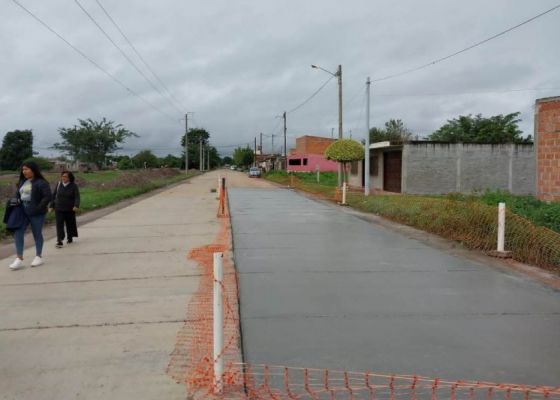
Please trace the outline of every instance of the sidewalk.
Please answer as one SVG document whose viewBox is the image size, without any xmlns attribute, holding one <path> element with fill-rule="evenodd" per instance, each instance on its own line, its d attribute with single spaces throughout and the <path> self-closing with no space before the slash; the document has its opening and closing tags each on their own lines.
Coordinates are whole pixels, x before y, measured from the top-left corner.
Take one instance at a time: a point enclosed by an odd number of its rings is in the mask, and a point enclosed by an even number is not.
<svg viewBox="0 0 560 400">
<path fill-rule="evenodd" d="M 185 399 L 185 387 L 176 383 L 165 373 L 180 330 L 184 323 L 188 301 L 198 285 L 199 273 L 194 262 L 187 260 L 187 251 L 214 241 L 220 227 L 216 214 L 216 195 L 209 190 L 217 185 L 218 172 L 209 173 L 80 227 L 80 237 L 76 243 L 59 250 L 52 239 L 45 242 L 44 266 L 12 272 L 8 268 L 11 258 L 0 261 L 0 399 Z M 34 255 L 34 248 L 28 248 L 25 253 L 27 266 Z"/>
</svg>

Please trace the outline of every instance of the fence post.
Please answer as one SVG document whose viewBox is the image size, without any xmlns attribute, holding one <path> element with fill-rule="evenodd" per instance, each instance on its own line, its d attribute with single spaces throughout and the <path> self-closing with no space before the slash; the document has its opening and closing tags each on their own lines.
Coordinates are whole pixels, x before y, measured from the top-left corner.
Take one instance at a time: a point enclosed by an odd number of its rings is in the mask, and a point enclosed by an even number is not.
<svg viewBox="0 0 560 400">
<path fill-rule="evenodd" d="M 506 212 L 505 203 L 501 202 L 500 201 L 498 209 L 498 231 L 497 246 L 497 250 L 499 253 L 503 253 L 505 249 L 505 220 Z"/>
<path fill-rule="evenodd" d="M 223 337 L 223 269 L 223 253 L 218 252 L 213 254 L 213 270 L 214 276 L 213 293 L 214 297 L 213 302 L 213 350 L 214 372 L 214 385 L 215 393 L 221 393 L 223 390 L 223 382 L 222 378 L 223 372 L 223 352 L 224 348 Z"/>
</svg>

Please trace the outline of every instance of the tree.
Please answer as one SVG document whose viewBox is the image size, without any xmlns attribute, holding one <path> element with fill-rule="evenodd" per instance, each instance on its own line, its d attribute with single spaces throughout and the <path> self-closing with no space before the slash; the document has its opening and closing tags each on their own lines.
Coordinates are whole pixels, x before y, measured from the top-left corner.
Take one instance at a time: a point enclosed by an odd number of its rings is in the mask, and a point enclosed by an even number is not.
<svg viewBox="0 0 560 400">
<path fill-rule="evenodd" d="M 121 156 L 117 162 L 117 167 L 118 169 L 123 170 L 134 169 L 134 164 L 132 160 L 129 156 Z"/>
<path fill-rule="evenodd" d="M 179 157 L 169 154 L 165 157 L 160 159 L 159 162 L 162 165 L 168 168 L 181 168 L 183 164 L 184 161 Z"/>
<path fill-rule="evenodd" d="M 0 167 L 3 169 L 17 170 L 21 165 L 24 160 L 33 156 L 33 135 L 31 130 L 16 130 L 14 131 L 7 132 L 3 139 L 2 146 L 0 153 Z"/>
<path fill-rule="evenodd" d="M 52 170 L 54 166 L 52 162 L 46 158 L 44 157 L 31 157 L 29 158 L 24 160 L 24 162 L 35 162 L 38 166 L 41 171 L 48 171 Z"/>
<path fill-rule="evenodd" d="M 372 143 L 384 141 L 387 141 L 400 143 L 408 141 L 412 137 L 412 133 L 405 125 L 402 120 L 398 119 L 391 119 L 384 124 L 385 128 L 379 128 L 375 127 L 370 129 L 370 142 Z"/>
<path fill-rule="evenodd" d="M 515 143 L 520 144 L 533 142 L 530 135 L 526 138 L 522 136 L 522 132 L 519 128 L 518 124 L 521 120 L 519 117 L 520 113 L 516 112 L 505 115 L 502 114 L 489 117 L 484 117 L 480 114 L 473 117 L 471 114 L 448 120 L 447 123 L 431 134 L 428 138 L 429 140 L 456 143 L 477 143 L 494 144 Z"/>
<path fill-rule="evenodd" d="M 233 158 L 228 156 L 225 156 L 221 161 L 222 165 L 232 165 L 233 163 Z"/>
<path fill-rule="evenodd" d="M 195 128 L 193 129 L 189 129 L 188 134 L 188 140 L 189 164 L 188 169 L 197 168 L 195 169 L 200 169 L 200 143 L 202 143 L 203 149 L 207 145 L 209 141 L 210 135 L 205 129 L 201 128 Z M 185 143 L 185 135 L 183 135 L 181 139 L 181 145 L 184 150 Z M 182 155 L 183 161 L 185 158 L 185 154 L 183 149 Z"/>
<path fill-rule="evenodd" d="M 119 149 L 119 145 L 125 142 L 128 137 L 138 137 L 138 135 L 126 129 L 120 124 L 115 125 L 113 121 L 109 121 L 104 118 L 100 121 L 94 121 L 90 119 L 83 120 L 79 119 L 79 124 L 71 128 L 59 128 L 59 133 L 62 139 L 62 143 L 54 143 L 53 148 L 66 153 L 75 160 L 95 163 L 98 167 L 102 167 L 105 161 L 107 156 Z"/>
<path fill-rule="evenodd" d="M 254 153 L 252 149 L 248 147 L 244 148 L 239 147 L 234 150 L 233 156 L 233 160 L 236 165 L 244 167 L 248 167 L 249 166 L 253 163 L 254 159 Z"/>
<path fill-rule="evenodd" d="M 325 151 L 325 156 L 328 160 L 332 160 L 342 163 L 344 172 L 346 170 L 346 165 L 348 162 L 359 161 L 364 159 L 364 146 L 360 143 L 354 140 L 350 139 L 339 139 L 331 144 Z M 344 174 L 344 182 L 347 178 L 345 172 Z"/>
<path fill-rule="evenodd" d="M 132 157 L 132 162 L 135 168 L 154 168 L 159 167 L 158 158 L 149 150 L 144 150 Z"/>
</svg>

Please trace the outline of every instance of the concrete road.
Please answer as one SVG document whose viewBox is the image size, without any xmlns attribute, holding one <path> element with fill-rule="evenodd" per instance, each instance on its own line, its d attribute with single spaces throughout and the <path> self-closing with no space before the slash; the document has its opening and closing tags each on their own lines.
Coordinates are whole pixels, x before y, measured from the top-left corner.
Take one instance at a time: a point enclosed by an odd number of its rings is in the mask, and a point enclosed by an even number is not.
<svg viewBox="0 0 560 400">
<path fill-rule="evenodd" d="M 423 375 L 452 379 L 469 379 L 557 386 L 560 382 L 560 294 L 525 278 L 436 248 L 421 240 L 411 239 L 395 231 L 342 212 L 337 206 L 324 204 L 283 189 L 255 189 L 233 188 L 230 193 L 235 259 L 240 277 L 242 332 L 246 362 L 254 363 Z"/>
<path fill-rule="evenodd" d="M 80 237 L 76 243 L 59 250 L 52 239 L 45 243 L 44 266 L 12 272 L 7 268 L 12 258 L 0 260 L 0 395 L 0 399 L 34 400 L 65 399 L 185 399 L 186 390 L 167 375 L 166 370 L 186 314 L 187 303 L 198 285 L 199 273 L 194 263 L 186 259 L 189 249 L 213 242 L 219 230 L 216 214 L 217 205 L 215 193 L 210 193 L 210 187 L 216 187 L 218 173 L 210 173 L 85 225 L 79 227 Z M 33 258 L 33 249 L 26 249 L 27 263 Z"/>
</svg>

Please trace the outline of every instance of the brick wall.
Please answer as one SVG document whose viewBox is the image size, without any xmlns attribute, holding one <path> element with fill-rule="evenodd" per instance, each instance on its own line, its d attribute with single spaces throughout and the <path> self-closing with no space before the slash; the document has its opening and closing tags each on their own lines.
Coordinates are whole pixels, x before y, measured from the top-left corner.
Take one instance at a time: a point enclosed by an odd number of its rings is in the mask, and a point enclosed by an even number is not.
<svg viewBox="0 0 560 400">
<path fill-rule="evenodd" d="M 535 137 L 537 152 L 537 195 L 540 199 L 552 201 L 560 201 L 560 97 L 537 99 L 535 110 Z"/>
<path fill-rule="evenodd" d="M 328 146 L 333 143 L 335 139 L 313 136 L 304 136 L 296 138 L 296 154 L 318 154 L 323 155 Z"/>
</svg>

